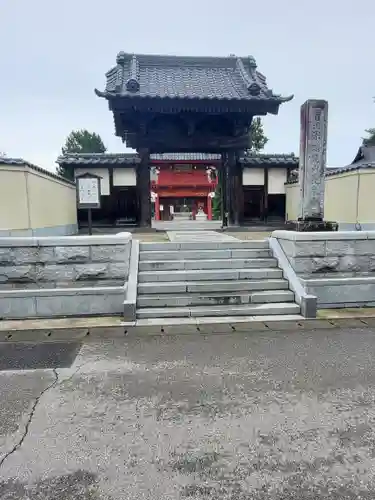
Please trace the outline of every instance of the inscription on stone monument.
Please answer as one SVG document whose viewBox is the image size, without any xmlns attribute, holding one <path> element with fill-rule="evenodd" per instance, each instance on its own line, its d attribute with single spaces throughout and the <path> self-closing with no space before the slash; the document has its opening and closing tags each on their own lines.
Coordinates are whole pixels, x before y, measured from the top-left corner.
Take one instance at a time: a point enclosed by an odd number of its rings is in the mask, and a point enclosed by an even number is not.
<svg viewBox="0 0 375 500">
<path fill-rule="evenodd" d="M 323 100 L 308 100 L 301 106 L 301 129 L 300 152 L 299 180 L 300 184 L 300 207 L 299 220 L 323 221 L 324 203 L 324 193 L 326 158 L 327 130 L 328 108 L 328 102 Z"/>
</svg>

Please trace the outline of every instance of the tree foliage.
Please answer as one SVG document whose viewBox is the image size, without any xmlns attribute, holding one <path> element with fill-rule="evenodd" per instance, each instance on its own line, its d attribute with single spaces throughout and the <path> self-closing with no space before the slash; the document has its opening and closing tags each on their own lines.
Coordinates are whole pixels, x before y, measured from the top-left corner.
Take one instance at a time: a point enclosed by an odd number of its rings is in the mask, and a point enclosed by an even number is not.
<svg viewBox="0 0 375 500">
<path fill-rule="evenodd" d="M 259 152 L 264 149 L 265 145 L 268 143 L 269 139 L 265 135 L 262 122 L 260 117 L 256 117 L 252 122 L 250 132 L 250 149 L 249 147 L 250 152 Z"/>
<path fill-rule="evenodd" d="M 363 138 L 363 140 L 362 142 L 364 146 L 375 146 L 375 128 L 369 128 L 371 129 L 366 129 L 365 131 L 368 135 L 368 137 L 367 138 Z"/>
<path fill-rule="evenodd" d="M 65 144 L 62 148 L 62 154 L 64 155 L 70 153 L 106 153 L 106 148 L 100 136 L 94 132 L 93 134 L 87 130 L 77 130 L 71 132 L 68 136 L 66 140 Z"/>
<path fill-rule="evenodd" d="M 68 136 L 62 149 L 62 155 L 74 153 L 82 154 L 87 153 L 105 153 L 107 150 L 100 136 L 94 132 L 92 133 L 85 129 L 73 130 Z M 59 166 L 57 170 L 58 174 L 70 180 L 73 180 L 73 170 L 63 166 Z"/>
</svg>

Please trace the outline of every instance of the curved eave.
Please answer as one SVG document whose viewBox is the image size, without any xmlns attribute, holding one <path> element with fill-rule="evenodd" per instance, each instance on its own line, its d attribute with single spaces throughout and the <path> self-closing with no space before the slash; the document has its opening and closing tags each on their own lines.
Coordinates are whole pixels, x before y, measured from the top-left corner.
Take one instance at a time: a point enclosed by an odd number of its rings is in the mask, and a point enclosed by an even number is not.
<svg viewBox="0 0 375 500">
<path fill-rule="evenodd" d="M 148 95 L 138 94 L 137 92 L 130 94 L 124 94 L 106 91 L 101 91 L 95 88 L 94 91 L 97 96 L 106 99 L 114 99 L 118 98 L 125 99 L 135 99 L 146 100 L 148 99 L 160 101 L 184 100 L 191 101 L 205 101 L 203 100 L 223 102 L 228 101 L 230 102 L 243 101 L 247 103 L 268 102 L 275 104 L 280 104 L 291 101 L 294 97 L 294 95 L 283 97 L 277 95 L 273 95 L 268 97 L 262 96 L 255 96 L 250 99 L 237 98 L 228 99 L 224 97 L 208 96 L 201 97 L 191 96 L 167 95 L 168 96 Z"/>
<path fill-rule="evenodd" d="M 106 91 L 101 91 L 95 88 L 94 91 L 97 96 L 102 98 L 109 99 L 113 99 L 117 97 L 117 94 Z"/>
<path fill-rule="evenodd" d="M 284 97 L 275 96 L 273 97 L 278 97 L 279 101 L 282 105 L 282 103 L 290 102 L 294 98 L 294 94 L 292 94 L 292 95 Z"/>
</svg>

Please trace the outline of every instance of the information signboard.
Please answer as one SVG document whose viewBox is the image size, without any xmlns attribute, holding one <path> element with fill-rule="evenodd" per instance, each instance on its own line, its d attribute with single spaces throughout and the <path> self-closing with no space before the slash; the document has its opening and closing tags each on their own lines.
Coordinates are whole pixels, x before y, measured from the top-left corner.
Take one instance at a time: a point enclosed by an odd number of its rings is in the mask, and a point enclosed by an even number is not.
<svg viewBox="0 0 375 500">
<path fill-rule="evenodd" d="M 78 203 L 78 208 L 100 208 L 100 179 L 97 177 L 77 177 Z"/>
<path fill-rule="evenodd" d="M 77 203 L 78 209 L 87 209 L 88 223 L 88 229 L 90 236 L 92 233 L 92 209 L 100 209 L 100 177 L 87 173 L 80 176 L 76 177 Z"/>
</svg>

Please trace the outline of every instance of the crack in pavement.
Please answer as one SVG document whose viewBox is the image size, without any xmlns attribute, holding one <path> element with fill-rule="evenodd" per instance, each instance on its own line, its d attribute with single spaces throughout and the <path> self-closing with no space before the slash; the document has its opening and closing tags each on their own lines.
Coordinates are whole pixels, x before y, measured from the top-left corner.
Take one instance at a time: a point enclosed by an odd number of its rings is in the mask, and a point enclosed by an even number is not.
<svg viewBox="0 0 375 500">
<path fill-rule="evenodd" d="M 57 385 L 61 385 L 71 380 L 81 369 L 92 361 L 92 359 L 81 364 L 68 378 L 61 380 L 60 381 L 57 369 L 53 369 L 52 371 L 55 377 L 54 381 L 45 388 L 35 400 L 30 413 L 26 422 L 24 431 L 19 441 L 14 445 L 12 449 L 3 456 L 0 460 L 0 468 L 4 465 L 5 461 L 21 447 L 28 434 L 30 426 L 40 400 L 45 393 Z M 100 356 L 97 356 L 97 359 L 100 359 Z"/>
<path fill-rule="evenodd" d="M 56 386 L 59 380 L 58 374 L 55 368 L 52 371 L 55 377 L 54 381 L 45 388 L 35 400 L 30 413 L 26 422 L 24 431 L 19 441 L 14 445 L 12 449 L 3 456 L 0 460 L 0 468 L 2 467 L 7 459 L 21 447 L 28 434 L 31 423 L 37 408 L 39 402 L 43 395 L 49 390 Z"/>
</svg>

